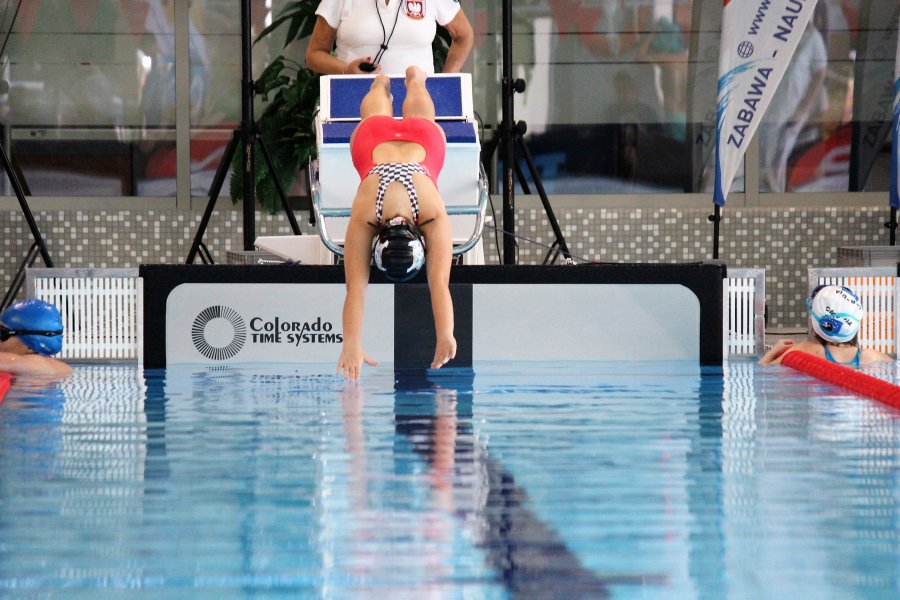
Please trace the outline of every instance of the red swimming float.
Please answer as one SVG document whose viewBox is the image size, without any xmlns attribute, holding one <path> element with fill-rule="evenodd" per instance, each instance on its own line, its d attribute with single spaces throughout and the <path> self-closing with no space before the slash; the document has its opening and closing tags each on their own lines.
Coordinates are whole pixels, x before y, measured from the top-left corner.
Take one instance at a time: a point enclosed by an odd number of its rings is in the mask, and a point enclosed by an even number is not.
<svg viewBox="0 0 900 600">
<path fill-rule="evenodd" d="M 12 375 L 8 373 L 0 373 L 0 404 L 2 404 L 6 394 L 10 387 L 12 379 Z"/>
<path fill-rule="evenodd" d="M 900 386 L 894 384 L 842 365 L 830 362 L 825 359 L 800 351 L 796 351 L 786 354 L 780 363 L 822 380 L 845 388 L 857 393 L 879 401 L 900 410 Z"/>
</svg>

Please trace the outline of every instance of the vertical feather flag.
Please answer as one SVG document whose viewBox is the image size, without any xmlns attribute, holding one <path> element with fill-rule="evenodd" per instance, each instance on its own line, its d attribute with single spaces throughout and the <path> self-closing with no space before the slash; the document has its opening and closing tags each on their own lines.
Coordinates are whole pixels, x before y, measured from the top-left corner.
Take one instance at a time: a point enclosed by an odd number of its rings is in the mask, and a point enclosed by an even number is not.
<svg viewBox="0 0 900 600">
<path fill-rule="evenodd" d="M 787 68 L 811 17 L 817 0 L 724 0 L 718 80 L 714 203 L 722 207 L 740 162 Z"/>
</svg>

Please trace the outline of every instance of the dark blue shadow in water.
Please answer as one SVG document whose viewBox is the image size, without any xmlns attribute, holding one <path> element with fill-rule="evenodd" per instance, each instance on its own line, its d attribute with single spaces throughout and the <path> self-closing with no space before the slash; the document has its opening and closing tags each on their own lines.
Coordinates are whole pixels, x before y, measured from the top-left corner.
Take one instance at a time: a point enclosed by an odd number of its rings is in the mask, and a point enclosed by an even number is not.
<svg viewBox="0 0 900 600">
<path fill-rule="evenodd" d="M 411 444 L 415 452 L 430 464 L 445 454 L 439 446 L 442 439 L 453 439 L 454 473 L 484 472 L 487 476 L 479 484 L 488 488 L 479 492 L 482 503 L 468 506 L 476 515 L 458 514 L 463 523 L 484 523 L 484 529 L 476 538 L 489 563 L 514 599 L 564 598 L 569 599 L 602 599 L 610 596 L 609 585 L 650 585 L 664 582 L 660 576 L 601 577 L 583 566 L 558 533 L 543 522 L 528 508 L 528 495 L 505 467 L 486 453 L 475 451 L 473 430 L 474 371 L 467 369 L 445 369 L 437 371 L 395 370 L 395 419 L 398 444 Z M 469 488 L 473 483 L 457 476 L 452 482 L 455 487 Z M 455 436 L 445 436 L 448 418 L 455 423 Z"/>
<path fill-rule="evenodd" d="M 723 530 L 724 508 L 722 469 L 722 455 L 724 376 L 722 366 L 703 366 L 701 370 L 698 410 L 698 435 L 692 439 L 688 458 L 689 472 L 688 483 L 688 508 L 696 524 L 691 528 L 691 535 L 689 570 L 692 580 L 705 583 L 698 587 L 698 600 L 726 598 L 729 592 L 723 577 L 727 570 L 723 560 L 725 554 L 725 543 Z"/>
<path fill-rule="evenodd" d="M 165 481 L 169 479 L 171 472 L 166 447 L 166 408 L 167 398 L 165 392 L 165 369 L 146 369 L 144 373 L 146 392 L 144 408 L 147 425 L 147 443 L 144 468 L 144 480 L 149 483 L 144 487 L 146 495 L 162 493 L 162 487 L 153 484 L 154 481 Z"/>
</svg>

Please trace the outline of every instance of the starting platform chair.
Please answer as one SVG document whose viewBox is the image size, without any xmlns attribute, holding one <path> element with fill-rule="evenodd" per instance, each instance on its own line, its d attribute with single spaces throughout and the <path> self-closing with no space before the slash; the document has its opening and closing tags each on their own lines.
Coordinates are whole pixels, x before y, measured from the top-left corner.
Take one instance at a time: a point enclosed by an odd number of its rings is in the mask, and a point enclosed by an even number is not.
<svg viewBox="0 0 900 600">
<path fill-rule="evenodd" d="M 453 232 L 454 256 L 464 264 L 484 264 L 481 239 L 488 197 L 488 184 L 480 159 L 480 143 L 473 110 L 471 74 L 429 74 L 426 85 L 435 105 L 437 122 L 446 133 L 447 147 L 445 163 L 438 180 L 438 188 L 450 217 Z M 310 162 L 310 193 L 317 229 L 324 245 L 337 256 L 343 256 L 343 242 L 352 205 L 360 180 L 351 160 L 350 137 L 360 120 L 359 110 L 361 101 L 370 88 L 374 75 L 337 75 L 320 77 L 320 107 L 316 117 L 316 130 L 318 158 Z M 391 77 L 394 117 L 399 119 L 406 90 L 403 77 Z"/>
</svg>

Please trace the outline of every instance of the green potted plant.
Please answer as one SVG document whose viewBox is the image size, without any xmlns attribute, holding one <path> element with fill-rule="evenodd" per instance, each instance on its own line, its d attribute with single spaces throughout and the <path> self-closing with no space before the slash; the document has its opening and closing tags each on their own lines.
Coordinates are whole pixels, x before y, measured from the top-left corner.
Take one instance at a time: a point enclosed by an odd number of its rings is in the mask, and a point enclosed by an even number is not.
<svg viewBox="0 0 900 600">
<path fill-rule="evenodd" d="M 257 120 L 258 129 L 272 155 L 276 173 L 271 173 L 266 161 L 258 157 L 254 162 L 254 183 L 259 201 L 272 215 L 282 209 L 275 182 L 277 177 L 285 190 L 290 189 L 297 176 L 308 164 L 309 159 L 316 156 L 314 117 L 319 99 L 319 75 L 282 54 L 276 57 L 265 69 L 257 81 L 257 90 L 268 103 Z M 287 28 L 283 48 L 296 41 L 305 39 L 311 35 L 317 18 L 315 13 L 320 0 L 294 0 L 287 3 L 271 24 L 261 31 L 254 44 L 281 29 Z M 241 166 L 242 152 L 236 152 L 233 159 L 230 192 L 233 202 L 238 203 L 243 197 L 244 185 Z M 449 33 L 440 26 L 432 46 L 436 71 L 440 71 L 448 52 L 451 39 Z"/>
</svg>

